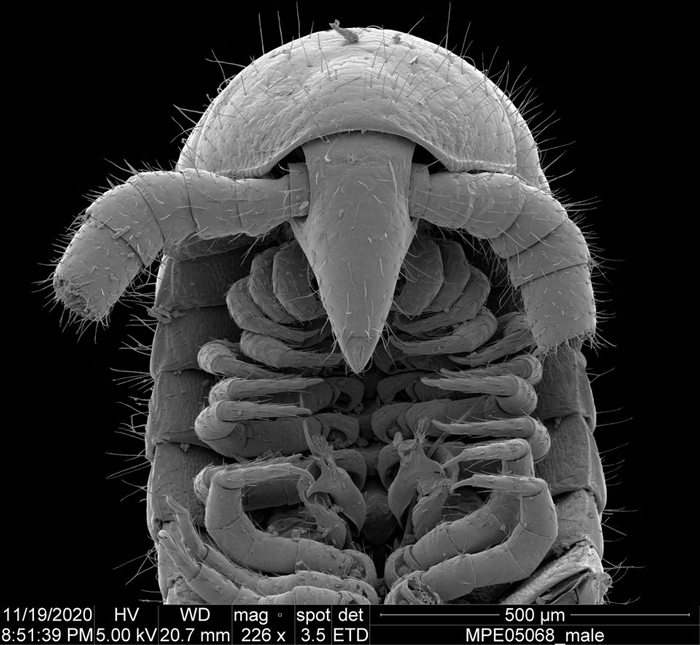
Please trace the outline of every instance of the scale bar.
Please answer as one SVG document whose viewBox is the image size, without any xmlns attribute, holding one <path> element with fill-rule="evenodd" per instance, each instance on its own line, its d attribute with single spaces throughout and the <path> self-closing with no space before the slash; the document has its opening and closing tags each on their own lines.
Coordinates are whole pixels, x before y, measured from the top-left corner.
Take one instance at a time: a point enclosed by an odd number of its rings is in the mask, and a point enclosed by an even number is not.
<svg viewBox="0 0 700 645">
<path fill-rule="evenodd" d="M 656 616 L 683 617 L 690 617 L 691 613 L 595 613 L 591 614 L 579 613 L 571 613 L 570 616 L 601 617 L 607 616 L 626 617 Z"/>
<path fill-rule="evenodd" d="M 391 613 L 380 613 L 380 617 L 394 617 L 403 618 L 416 616 L 417 617 L 431 617 L 435 616 L 448 617 L 452 616 L 463 617 L 497 617 L 501 614 L 495 613 L 483 614 L 471 613 L 467 614 L 451 613 L 442 613 L 444 614 L 436 613 L 425 614 L 417 613 L 412 613 L 408 614 L 404 613 L 395 614 Z"/>
</svg>

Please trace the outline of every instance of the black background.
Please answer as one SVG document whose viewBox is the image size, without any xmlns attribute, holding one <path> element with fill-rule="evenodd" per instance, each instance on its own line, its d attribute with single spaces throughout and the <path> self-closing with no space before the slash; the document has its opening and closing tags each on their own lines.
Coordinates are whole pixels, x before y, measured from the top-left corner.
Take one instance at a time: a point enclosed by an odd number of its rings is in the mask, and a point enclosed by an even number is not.
<svg viewBox="0 0 700 645">
<path fill-rule="evenodd" d="M 118 306 L 108 329 L 89 329 L 78 342 L 74 328 L 62 329 L 59 310 L 48 308 L 48 294 L 36 283 L 49 277 L 57 240 L 88 203 L 87 195 L 106 188 L 108 176 L 125 179 L 124 165 L 172 167 L 187 120 L 173 106 L 202 111 L 225 77 L 213 58 L 245 65 L 262 53 L 259 13 L 266 51 L 279 45 L 278 9 L 285 42 L 298 35 L 295 3 L 190 5 L 191 16 L 164 4 L 159 16 L 113 6 L 111 14 L 42 14 L 40 24 L 27 20 L 16 25 L 22 43 L 8 58 L 14 82 L 6 133 L 5 191 L 15 196 L 6 207 L 6 280 L 11 294 L 3 311 L 10 358 L 3 449 L 3 522 L 6 602 L 108 604 L 157 599 L 155 570 L 145 555 L 150 548 L 144 499 L 145 467 L 126 477 L 109 476 L 144 459 L 128 459 L 142 450 L 141 442 L 120 431 L 130 421 L 129 390 L 115 384 L 116 370 L 147 370 L 147 358 L 122 349 L 131 333 L 128 309 Z M 473 3 L 452 3 L 448 46 L 459 53 L 467 26 L 468 57 L 493 77 L 510 64 L 510 76 L 503 89 L 532 88 L 535 92 L 530 115 L 533 125 L 550 124 L 539 137 L 553 187 L 570 201 L 593 203 L 584 220 L 599 250 L 603 272 L 598 277 L 603 347 L 587 353 L 600 417 L 596 434 L 608 473 L 610 511 L 606 512 L 606 561 L 614 580 L 609 601 L 638 608 L 673 607 L 698 599 L 697 589 L 686 589 L 695 576 L 697 489 L 693 382 L 681 370 L 692 366 L 694 325 L 686 304 L 695 299 L 684 285 L 678 259 L 695 253 L 683 240 L 683 219 L 689 218 L 675 162 L 663 148 L 666 140 L 681 141 L 690 135 L 678 91 L 668 88 L 669 54 L 658 52 L 661 26 L 587 12 L 548 13 L 545 5 L 473 9 Z M 447 32 L 448 2 L 436 1 L 414 9 L 356 3 L 350 8 L 299 2 L 301 34 L 323 29 L 336 18 L 346 27 L 376 25 L 407 31 L 423 17 L 412 33 L 438 43 Z M 681 288 L 684 300 L 671 295 Z M 226 76 L 237 69 L 224 65 Z"/>
</svg>

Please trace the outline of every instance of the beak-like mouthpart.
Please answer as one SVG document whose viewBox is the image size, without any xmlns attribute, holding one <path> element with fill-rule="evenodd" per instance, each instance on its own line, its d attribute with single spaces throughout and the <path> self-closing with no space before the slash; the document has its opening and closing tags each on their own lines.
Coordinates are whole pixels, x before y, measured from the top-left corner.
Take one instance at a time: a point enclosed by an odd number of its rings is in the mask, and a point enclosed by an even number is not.
<svg viewBox="0 0 700 645">
<path fill-rule="evenodd" d="M 369 362 L 381 335 L 391 307 L 400 269 L 415 233 L 415 224 L 410 220 L 408 201 L 414 143 L 396 136 L 374 132 L 351 132 L 311 141 L 303 146 L 309 172 L 310 202 L 308 218 L 292 220 L 292 228 L 315 274 L 321 298 L 342 353 L 353 372 L 360 373 Z"/>
</svg>

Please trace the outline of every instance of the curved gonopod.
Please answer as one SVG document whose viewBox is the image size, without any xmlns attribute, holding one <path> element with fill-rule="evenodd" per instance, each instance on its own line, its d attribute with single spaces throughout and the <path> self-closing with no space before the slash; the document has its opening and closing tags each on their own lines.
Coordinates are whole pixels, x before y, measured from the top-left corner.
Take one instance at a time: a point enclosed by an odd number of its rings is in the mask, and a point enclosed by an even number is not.
<svg viewBox="0 0 700 645">
<path fill-rule="evenodd" d="M 334 575 L 308 571 L 274 578 L 258 575 L 228 561 L 219 554 L 214 560 L 215 566 L 197 559 L 186 549 L 184 544 L 166 531 L 160 531 L 158 537 L 168 556 L 181 573 L 189 587 L 201 598 L 210 604 L 230 605 L 265 604 L 376 604 L 377 593 L 371 586 L 359 580 L 342 579 Z M 256 583 L 254 588 L 238 583 L 235 575 L 240 572 L 247 572 L 242 574 L 246 581 Z"/>
<path fill-rule="evenodd" d="M 232 561 L 262 572 L 289 574 L 294 572 L 299 562 L 303 562 L 307 568 L 340 576 L 353 576 L 376 585 L 376 572 L 370 558 L 363 553 L 350 549 L 342 550 L 305 538 L 293 539 L 277 537 L 256 528 L 244 512 L 242 504 L 245 489 L 263 481 L 267 482 L 277 477 L 288 478 L 290 474 L 302 479 L 313 480 L 307 471 L 288 464 L 253 465 L 241 468 L 219 468 L 211 474 L 206 504 L 205 525 L 220 551 Z"/>
<path fill-rule="evenodd" d="M 358 531 L 363 527 L 366 517 L 366 505 L 360 489 L 357 488 L 349 474 L 345 469 L 339 467 L 332 448 L 324 438 L 318 435 L 312 437 L 305 427 L 305 436 L 312 454 L 312 458 L 320 468 L 320 474 L 313 483 L 306 489 L 305 494 L 310 497 L 315 494 L 326 495 L 338 507 L 338 511 L 350 520 Z"/>
<path fill-rule="evenodd" d="M 175 514 L 177 529 L 171 528 L 169 533 L 174 543 L 173 549 L 180 558 L 179 566 L 182 573 L 191 580 L 197 577 L 200 571 L 199 566 L 208 568 L 210 572 L 204 580 L 198 581 L 194 584 L 204 583 L 205 593 L 209 594 L 213 591 L 206 588 L 208 582 L 222 576 L 237 585 L 251 590 L 261 596 L 274 595 L 287 592 L 299 586 L 312 586 L 339 591 L 350 591 L 367 597 L 373 604 L 377 604 L 379 600 L 376 592 L 370 584 L 356 578 L 342 578 L 330 574 L 308 570 L 298 570 L 292 574 L 276 576 L 266 576 L 234 563 L 212 546 L 203 542 L 193 524 L 189 512 L 169 496 L 166 501 Z M 249 594 L 246 598 L 255 598 Z M 184 555 L 177 551 L 185 551 Z"/>
<path fill-rule="evenodd" d="M 443 601 L 450 601 L 467 594 L 476 588 L 522 579 L 530 575 L 538 565 L 556 539 L 557 531 L 557 522 L 555 510 L 546 482 L 538 478 L 509 475 L 500 476 L 476 475 L 460 484 L 472 484 L 510 492 L 519 497 L 520 517 L 516 527 L 506 540 L 497 545 L 474 554 L 465 553 L 445 559 L 424 571 L 415 571 L 398 580 L 385 600 L 386 604 L 395 604 L 403 597 L 408 581 L 412 580 L 438 596 Z M 424 604 L 419 599 L 415 604 Z"/>
<path fill-rule="evenodd" d="M 385 582 L 391 587 L 400 576 L 415 570 L 425 570 L 447 559 L 467 553 L 475 553 L 499 543 L 511 533 L 518 519 L 518 501 L 514 496 L 496 489 L 489 497 L 486 503 L 451 521 L 435 522 L 412 543 L 394 551 L 389 557 L 385 569 Z M 528 442 L 522 439 L 511 439 L 504 441 L 493 441 L 475 444 L 465 447 L 456 455 L 443 463 L 443 468 L 454 468 L 458 463 L 471 460 L 479 461 L 494 458 L 502 460 L 503 468 L 513 474 L 526 478 L 534 475 L 533 461 Z M 494 434 L 492 430 L 482 424 L 476 424 L 474 436 Z M 465 489 L 453 479 L 449 493 Z M 439 514 L 443 511 L 441 507 L 432 511 Z M 453 497 L 450 501 L 450 506 L 456 505 Z M 440 497 L 445 503 L 447 494 Z M 507 430 L 508 422 L 499 422 L 505 425 Z"/>
</svg>

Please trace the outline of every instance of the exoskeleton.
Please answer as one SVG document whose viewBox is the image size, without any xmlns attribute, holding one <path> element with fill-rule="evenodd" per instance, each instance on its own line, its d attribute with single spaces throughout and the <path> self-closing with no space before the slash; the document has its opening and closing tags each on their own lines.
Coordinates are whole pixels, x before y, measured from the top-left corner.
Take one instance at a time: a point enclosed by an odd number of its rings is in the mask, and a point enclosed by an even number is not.
<svg viewBox="0 0 700 645">
<path fill-rule="evenodd" d="M 138 173 L 95 200 L 55 270 L 56 296 L 77 316 L 101 321 L 139 273 L 158 261 L 155 300 L 149 312 L 157 321 L 150 366 L 153 383 L 145 441 L 151 468 L 148 484 L 148 524 L 158 550 L 160 588 L 164 602 L 257 603 L 444 603 L 448 602 L 601 603 L 610 581 L 602 566 L 601 516 L 607 496 L 594 436 L 595 410 L 581 346 L 594 335 L 596 318 L 588 244 L 548 186 L 532 134 L 508 96 L 463 58 L 412 35 L 379 28 L 343 29 L 336 24 L 267 53 L 232 79 L 191 131 L 174 170 Z"/>
</svg>

